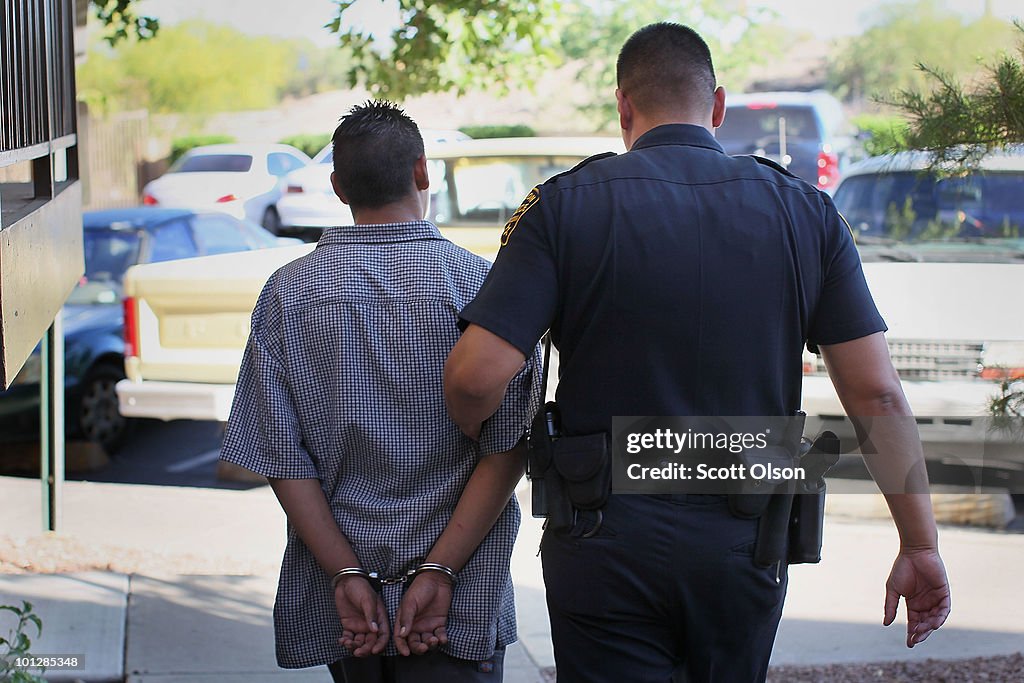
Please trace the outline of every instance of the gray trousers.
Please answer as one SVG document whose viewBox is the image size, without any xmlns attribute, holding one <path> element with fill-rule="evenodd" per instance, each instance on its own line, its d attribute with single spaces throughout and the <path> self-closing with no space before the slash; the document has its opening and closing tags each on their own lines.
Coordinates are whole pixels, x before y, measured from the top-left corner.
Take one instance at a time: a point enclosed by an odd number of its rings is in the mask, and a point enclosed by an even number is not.
<svg viewBox="0 0 1024 683">
<path fill-rule="evenodd" d="M 363 658 L 348 657 L 328 666 L 335 683 L 501 683 L 503 675 L 504 648 L 498 648 L 490 659 L 477 662 L 453 658 L 441 652 L 407 656 L 378 656 Z"/>
</svg>

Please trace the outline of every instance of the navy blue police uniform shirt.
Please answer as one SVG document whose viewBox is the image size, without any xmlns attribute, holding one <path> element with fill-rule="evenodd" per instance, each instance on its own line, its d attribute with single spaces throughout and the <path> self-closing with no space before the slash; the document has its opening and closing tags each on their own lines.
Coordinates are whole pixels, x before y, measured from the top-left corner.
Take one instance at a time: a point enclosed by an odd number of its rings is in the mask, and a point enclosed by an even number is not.
<svg viewBox="0 0 1024 683">
<path fill-rule="evenodd" d="M 476 299 L 461 312 L 461 325 L 475 323 L 511 343 L 528 357 L 538 340 L 549 327 L 559 355 L 558 402 L 566 435 L 611 431 L 612 416 L 670 415 L 789 415 L 800 406 L 803 346 L 845 342 L 887 329 L 868 290 L 850 231 L 827 195 L 779 169 L 748 157 L 729 157 L 706 128 L 669 123 L 645 133 L 625 155 L 599 155 L 535 188 L 506 226 L 497 259 Z"/>
</svg>

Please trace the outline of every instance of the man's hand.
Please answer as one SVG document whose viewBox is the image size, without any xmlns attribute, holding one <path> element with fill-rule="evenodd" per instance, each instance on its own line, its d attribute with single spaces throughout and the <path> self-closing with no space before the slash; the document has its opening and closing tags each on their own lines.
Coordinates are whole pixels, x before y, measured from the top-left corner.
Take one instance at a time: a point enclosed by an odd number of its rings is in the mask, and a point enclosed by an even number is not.
<svg viewBox="0 0 1024 683">
<path fill-rule="evenodd" d="M 382 597 L 374 591 L 367 580 L 358 575 L 341 579 L 335 590 L 336 609 L 340 618 L 343 631 L 339 643 L 357 657 L 363 657 L 379 654 L 384 650 L 389 638 L 389 629 L 386 609 Z"/>
<path fill-rule="evenodd" d="M 452 587 L 449 579 L 439 572 L 426 571 L 417 575 L 406 591 L 400 603 L 396 619 L 394 641 L 399 653 L 406 656 L 413 654 L 423 654 L 447 643 L 446 624 L 452 597 Z"/>
<path fill-rule="evenodd" d="M 950 590 L 943 563 L 936 549 L 902 550 L 896 559 L 887 582 L 883 624 L 889 626 L 895 619 L 901 595 L 905 598 L 908 616 L 907 633 L 907 646 L 911 648 L 923 641 L 944 623 L 950 611 Z"/>
</svg>

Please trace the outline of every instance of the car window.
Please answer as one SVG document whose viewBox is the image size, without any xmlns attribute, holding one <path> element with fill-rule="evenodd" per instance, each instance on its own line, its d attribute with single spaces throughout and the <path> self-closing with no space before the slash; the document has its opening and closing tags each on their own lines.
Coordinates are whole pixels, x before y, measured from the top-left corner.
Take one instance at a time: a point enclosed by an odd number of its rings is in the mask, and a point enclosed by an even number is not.
<svg viewBox="0 0 1024 683">
<path fill-rule="evenodd" d="M 283 176 L 291 171 L 306 165 L 303 161 L 287 153 L 272 153 L 268 155 L 267 162 L 268 172 L 272 175 L 279 177 Z"/>
<path fill-rule="evenodd" d="M 1009 241 L 1024 238 L 1024 204 L 1020 199 L 1024 194 L 1024 172 L 970 173 L 962 176 L 939 178 L 931 174 L 912 172 L 896 172 L 852 176 L 843 181 L 835 195 L 836 206 L 846 218 L 859 238 L 878 238 L 903 243 L 934 243 L 953 240 Z"/>
<path fill-rule="evenodd" d="M 780 118 L 784 118 L 787 138 L 795 139 L 820 140 L 822 135 L 813 107 L 809 106 L 782 105 L 778 106 L 767 104 L 728 107 L 723 124 L 716 132 L 716 139 L 729 142 L 738 141 L 748 142 L 752 145 L 763 146 L 768 144 L 779 136 Z"/>
<path fill-rule="evenodd" d="M 158 262 L 191 257 L 200 255 L 192 238 L 188 223 L 183 219 L 179 219 L 161 225 L 149 234 L 149 262 Z"/>
<path fill-rule="evenodd" d="M 141 241 L 139 233 L 135 230 L 91 229 L 84 231 L 85 278 L 92 280 L 101 280 L 120 281 L 128 267 L 137 263 L 139 259 Z"/>
<path fill-rule="evenodd" d="M 506 157 L 462 158 L 446 160 L 443 167 L 434 160 L 427 170 L 431 173 L 432 201 L 431 217 L 438 225 L 478 224 L 482 223 L 500 225 L 506 222 L 532 188 L 542 183 L 552 176 L 571 168 L 581 160 L 577 157 Z"/>
<path fill-rule="evenodd" d="M 200 154 L 185 157 L 170 169 L 168 173 L 183 172 L 237 172 L 242 173 L 250 171 L 253 159 L 251 155 L 237 154 Z"/>
<path fill-rule="evenodd" d="M 192 221 L 195 239 L 203 253 L 209 255 L 251 250 L 256 246 L 250 236 L 239 222 L 229 216 L 211 215 L 196 215 Z"/>
</svg>

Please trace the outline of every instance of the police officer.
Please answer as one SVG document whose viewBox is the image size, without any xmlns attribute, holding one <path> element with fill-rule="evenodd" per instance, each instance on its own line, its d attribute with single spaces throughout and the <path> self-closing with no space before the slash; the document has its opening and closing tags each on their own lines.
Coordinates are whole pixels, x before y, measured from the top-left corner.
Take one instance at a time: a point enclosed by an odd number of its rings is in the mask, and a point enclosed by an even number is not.
<svg viewBox="0 0 1024 683">
<path fill-rule="evenodd" d="M 725 92 L 716 83 L 709 48 L 692 29 L 662 22 L 640 29 L 623 45 L 617 64 L 619 118 L 627 154 L 598 156 L 534 189 L 506 227 L 496 262 L 478 296 L 461 314 L 466 329 L 446 364 L 446 396 L 451 417 L 472 437 L 498 404 L 508 382 L 548 328 L 561 357 L 557 399 L 563 433 L 571 436 L 611 432 L 612 416 L 791 415 L 800 405 L 802 346 L 818 345 L 850 415 L 911 415 L 883 340 L 885 327 L 869 294 L 851 235 L 828 196 L 774 166 L 749 157 L 728 157 L 712 135 L 725 115 Z M 755 681 L 764 679 L 787 585 L 785 566 L 761 567 L 751 561 L 758 521 L 731 515 L 725 496 L 611 495 L 600 513 L 578 513 L 575 525 L 547 529 L 541 550 L 559 681 Z M 949 608 L 949 592 L 928 495 L 891 493 L 887 498 L 902 541 L 886 590 L 885 622 L 892 623 L 900 595 L 908 606 L 908 647 L 920 642 L 943 623 Z M 928 491 L 919 439 L 906 419 L 876 439 L 875 463 L 898 463 L 918 492 Z"/>
</svg>

